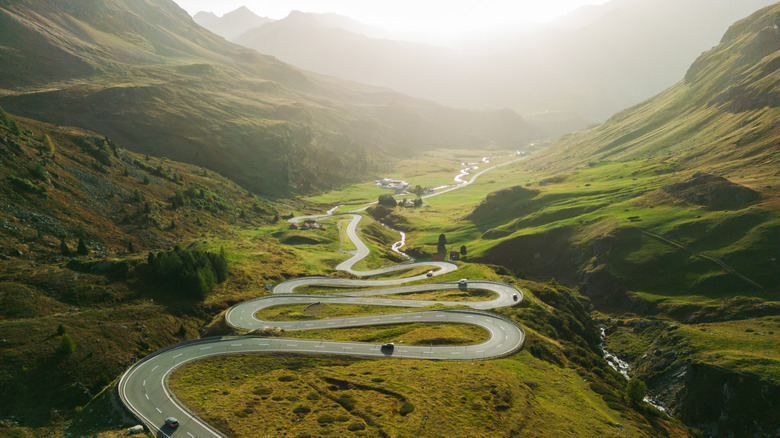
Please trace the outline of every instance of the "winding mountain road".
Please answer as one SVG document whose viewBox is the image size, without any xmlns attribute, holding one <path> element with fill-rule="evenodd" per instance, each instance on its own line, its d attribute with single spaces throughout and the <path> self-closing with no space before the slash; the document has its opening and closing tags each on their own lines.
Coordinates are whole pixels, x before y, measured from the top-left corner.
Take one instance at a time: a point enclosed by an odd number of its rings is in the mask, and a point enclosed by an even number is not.
<svg viewBox="0 0 780 438">
<path fill-rule="evenodd" d="M 122 402 L 158 437 L 182 436 L 195 438 L 224 436 L 179 402 L 168 388 L 167 381 L 174 370 L 185 363 L 212 356 L 245 353 L 283 352 L 298 354 L 319 354 L 433 360 L 470 360 L 495 358 L 512 354 L 522 347 L 525 337 L 523 329 L 508 318 L 481 311 L 518 304 L 523 298 L 522 292 L 510 285 L 491 281 L 469 280 L 466 288 L 493 291 L 494 298 L 484 301 L 434 301 L 372 297 L 413 292 L 455 289 L 463 286 L 454 281 L 404 286 L 400 284 L 427 279 L 426 274 L 401 279 L 359 280 L 313 277 L 293 279 L 279 284 L 270 295 L 246 301 L 230 308 L 224 317 L 231 326 L 247 331 L 264 327 L 279 327 L 285 330 L 304 330 L 422 322 L 470 324 L 484 328 L 490 335 L 488 340 L 479 344 L 463 346 L 415 346 L 399 345 L 392 349 L 382 349 L 380 344 L 246 336 L 232 336 L 205 338 L 181 343 L 155 352 L 130 367 L 120 380 L 118 389 Z M 272 306 L 316 303 L 359 304 L 419 308 L 435 304 L 467 306 L 473 309 L 434 310 L 305 321 L 264 321 L 257 318 L 258 311 Z M 357 236 L 357 226 L 362 216 L 349 212 L 350 221 L 346 233 L 357 249 L 349 260 L 339 264 L 336 268 L 360 276 L 370 276 L 424 266 L 432 268 L 434 277 L 456 270 L 458 265 L 447 262 L 433 262 L 406 263 L 369 271 L 354 271 L 353 265 L 368 255 L 369 249 Z M 365 289 L 333 295 L 316 295 L 296 294 L 295 289 L 306 286 L 361 288 L 387 287 L 380 289 Z M 165 418 L 175 416 L 181 424 L 175 429 L 165 425 Z M 331 215 L 313 216 L 320 219 Z"/>
</svg>

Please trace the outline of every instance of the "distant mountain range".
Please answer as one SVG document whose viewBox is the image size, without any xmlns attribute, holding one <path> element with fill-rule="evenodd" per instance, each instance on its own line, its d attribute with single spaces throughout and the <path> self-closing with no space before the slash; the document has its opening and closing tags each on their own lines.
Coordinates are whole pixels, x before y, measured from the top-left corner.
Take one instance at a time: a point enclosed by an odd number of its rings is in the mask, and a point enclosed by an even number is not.
<svg viewBox="0 0 780 438">
<path fill-rule="evenodd" d="M 317 14 L 294 13 L 285 19 L 250 30 L 232 40 L 304 69 L 392 89 L 449 105 L 477 108 L 510 108 L 522 114 L 543 114 L 551 133 L 565 133 L 572 127 L 604 119 L 614 112 L 643 100 L 675 83 L 689 65 L 701 52 L 714 46 L 728 25 L 764 6 L 771 4 L 772 0 L 613 0 L 603 5 L 583 7 L 541 29 L 528 30 L 518 29 L 495 38 L 473 42 L 466 52 L 428 45 L 384 39 L 361 31 L 352 21 L 350 25 L 337 25 Z"/>
<path fill-rule="evenodd" d="M 199 12 L 193 17 L 194 21 L 209 30 L 231 41 L 245 32 L 251 29 L 276 21 L 266 17 L 261 17 L 255 14 L 246 7 L 241 7 L 220 17 L 210 12 Z"/>
<path fill-rule="evenodd" d="M 453 109 L 393 92 L 302 71 L 276 59 L 233 44 L 197 25 L 182 9 L 169 0 L 134 2 L 107 0 L 85 4 L 79 0 L 0 2 L 0 57 L 4 62 L 0 74 L 0 105 L 15 114 L 47 122 L 84 128 L 106 134 L 128 149 L 208 167 L 265 196 L 279 196 L 324 189 L 372 176 L 391 160 L 429 148 L 488 146 L 516 147 L 524 142 L 530 129 L 513 111 L 477 111 Z"/>
</svg>

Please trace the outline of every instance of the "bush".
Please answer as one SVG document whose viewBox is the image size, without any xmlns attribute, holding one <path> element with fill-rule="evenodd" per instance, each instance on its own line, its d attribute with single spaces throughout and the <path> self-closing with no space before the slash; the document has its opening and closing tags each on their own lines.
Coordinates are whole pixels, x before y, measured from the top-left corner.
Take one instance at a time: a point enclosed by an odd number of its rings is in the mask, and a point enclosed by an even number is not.
<svg viewBox="0 0 780 438">
<path fill-rule="evenodd" d="M 311 410 L 310 408 L 306 406 L 300 405 L 293 410 L 293 413 L 298 414 L 307 414 L 311 412 Z"/>
<path fill-rule="evenodd" d="M 410 402 L 407 401 L 402 404 L 399 410 L 399 414 L 403 416 L 407 415 L 415 410 L 415 406 Z"/>
<path fill-rule="evenodd" d="M 389 207 L 394 207 L 398 204 L 397 203 L 392 195 L 387 194 L 383 194 L 378 197 L 378 204 L 382 206 Z"/>
<path fill-rule="evenodd" d="M 30 174 L 34 177 L 40 180 L 45 181 L 48 179 L 48 173 L 45 167 L 44 168 L 41 164 L 37 164 L 30 168 Z"/>
<path fill-rule="evenodd" d="M 635 378 L 631 378 L 628 382 L 626 389 L 626 393 L 630 400 L 636 404 L 640 404 L 643 400 L 646 394 L 647 388 L 645 383 L 641 380 Z"/>
<path fill-rule="evenodd" d="M 349 411 L 353 410 L 357 403 L 353 396 L 349 394 L 344 394 L 339 397 L 336 400 L 337 403 L 342 406 L 345 410 Z"/>
<path fill-rule="evenodd" d="M 362 423 L 352 423 L 348 425 L 347 429 L 350 431 L 360 431 L 365 429 L 365 425 Z"/>
<path fill-rule="evenodd" d="M 27 179 L 19 178 L 15 176 L 10 176 L 9 178 L 12 185 L 18 190 L 19 190 L 31 193 L 39 193 L 43 191 L 33 183 Z"/>
<path fill-rule="evenodd" d="M 325 424 L 333 423 L 335 421 L 335 417 L 329 414 L 321 414 L 317 419 L 318 423 Z"/>
</svg>

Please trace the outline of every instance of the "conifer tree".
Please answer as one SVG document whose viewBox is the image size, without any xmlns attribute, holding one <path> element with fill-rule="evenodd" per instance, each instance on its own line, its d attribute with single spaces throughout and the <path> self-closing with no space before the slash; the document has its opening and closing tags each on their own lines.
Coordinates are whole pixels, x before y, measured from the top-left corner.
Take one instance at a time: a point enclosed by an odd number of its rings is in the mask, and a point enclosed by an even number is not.
<svg viewBox="0 0 780 438">
<path fill-rule="evenodd" d="M 10 128 L 12 133 L 16 136 L 21 136 L 21 130 L 17 123 L 13 120 L 10 120 L 9 125 Z"/>
<path fill-rule="evenodd" d="M 62 238 L 60 244 L 60 251 L 63 256 L 70 256 L 71 252 L 64 238 Z"/>
<path fill-rule="evenodd" d="M 66 354 L 73 354 L 75 351 L 75 342 L 72 338 L 68 333 L 64 333 L 61 338 L 61 341 L 59 349 L 60 352 Z"/>
<path fill-rule="evenodd" d="M 79 240 L 77 248 L 77 254 L 81 255 L 85 255 L 89 254 L 89 250 L 84 241 L 83 238 L 79 238 Z"/>
<path fill-rule="evenodd" d="M 6 114 L 2 108 L 0 108 L 0 123 L 7 126 L 9 120 Z"/>
<path fill-rule="evenodd" d="M 42 152 L 46 153 L 50 155 L 54 155 L 55 147 L 53 142 L 49 135 L 45 134 L 44 133 L 43 140 L 44 145 L 42 151 Z"/>
</svg>

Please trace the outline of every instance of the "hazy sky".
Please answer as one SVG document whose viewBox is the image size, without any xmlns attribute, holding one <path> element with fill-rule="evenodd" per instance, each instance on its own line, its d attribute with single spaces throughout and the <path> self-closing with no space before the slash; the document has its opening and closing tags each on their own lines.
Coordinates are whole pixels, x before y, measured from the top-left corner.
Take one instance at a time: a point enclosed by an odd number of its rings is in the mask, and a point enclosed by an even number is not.
<svg viewBox="0 0 780 438">
<path fill-rule="evenodd" d="M 221 15 L 244 5 L 257 14 L 275 19 L 285 18 L 292 10 L 323 13 L 332 12 L 347 16 L 362 22 L 383 28 L 417 34 L 444 37 L 453 37 L 465 32 L 482 31 L 507 27 L 513 24 L 550 20 L 583 5 L 607 3 L 607 0 L 173 0 L 192 15 L 199 11 L 209 11 Z"/>
</svg>

